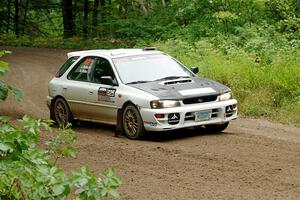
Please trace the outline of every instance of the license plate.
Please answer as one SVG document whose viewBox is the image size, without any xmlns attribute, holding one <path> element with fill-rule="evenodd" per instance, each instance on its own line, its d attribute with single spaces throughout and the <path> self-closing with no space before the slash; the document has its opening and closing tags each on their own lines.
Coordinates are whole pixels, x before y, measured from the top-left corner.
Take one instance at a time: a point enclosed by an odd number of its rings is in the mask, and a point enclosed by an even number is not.
<svg viewBox="0 0 300 200">
<path fill-rule="evenodd" d="M 195 112 L 195 121 L 205 121 L 210 119 L 211 117 L 211 115 L 212 111 L 210 110 L 205 110 L 207 111 L 203 111 Z"/>
</svg>

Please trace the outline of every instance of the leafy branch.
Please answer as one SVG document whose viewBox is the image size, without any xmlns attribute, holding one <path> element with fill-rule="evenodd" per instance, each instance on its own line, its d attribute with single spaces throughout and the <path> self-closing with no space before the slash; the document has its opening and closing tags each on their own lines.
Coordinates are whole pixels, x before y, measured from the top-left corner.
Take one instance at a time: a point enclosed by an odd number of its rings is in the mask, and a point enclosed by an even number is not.
<svg viewBox="0 0 300 200">
<path fill-rule="evenodd" d="M 8 63 L 5 62 L 0 60 L 0 101 L 5 101 L 8 96 L 9 93 L 12 93 L 17 101 L 20 101 L 22 98 L 22 94 L 20 90 L 16 88 L 9 85 L 6 85 L 4 81 L 1 79 L 4 75 L 9 70 Z M 2 51 L 4 50 L 0 51 L 0 56 L 1 58 L 4 55 L 12 53 L 9 51 Z"/>
</svg>

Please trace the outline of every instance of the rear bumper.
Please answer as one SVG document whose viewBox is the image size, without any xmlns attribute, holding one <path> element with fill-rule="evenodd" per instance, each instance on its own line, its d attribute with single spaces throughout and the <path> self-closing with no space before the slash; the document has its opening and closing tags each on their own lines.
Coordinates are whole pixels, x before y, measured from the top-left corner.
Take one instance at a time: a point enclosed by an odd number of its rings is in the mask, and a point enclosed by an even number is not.
<svg viewBox="0 0 300 200">
<path fill-rule="evenodd" d="M 204 103 L 191 105 L 187 105 L 179 107 L 172 108 L 158 109 L 141 108 L 140 112 L 143 120 L 145 129 L 149 131 L 164 131 L 183 128 L 212 124 L 222 124 L 228 122 L 237 118 L 237 102 L 234 98 L 230 100 Z M 200 111 L 207 111 L 211 113 L 208 119 L 197 121 L 195 118 L 195 113 Z M 172 117 L 174 113 L 179 114 L 179 118 L 177 124 L 170 124 L 169 121 L 170 120 L 169 113 Z M 156 118 L 154 114 L 162 114 L 165 116 L 162 118 Z"/>
</svg>

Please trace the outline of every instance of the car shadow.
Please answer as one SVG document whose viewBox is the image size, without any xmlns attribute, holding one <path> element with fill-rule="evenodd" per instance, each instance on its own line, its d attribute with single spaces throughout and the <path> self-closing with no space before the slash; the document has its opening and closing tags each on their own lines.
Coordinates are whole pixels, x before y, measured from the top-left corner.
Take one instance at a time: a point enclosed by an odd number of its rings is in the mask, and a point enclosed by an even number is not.
<svg viewBox="0 0 300 200">
<path fill-rule="evenodd" d="M 113 135 L 115 131 L 116 126 L 107 124 L 97 122 L 83 121 L 77 121 L 74 127 L 75 132 L 77 130 L 79 130 L 86 129 L 98 131 L 104 130 L 105 131 L 112 132 Z"/>
<path fill-rule="evenodd" d="M 161 142 L 165 142 L 175 140 L 180 140 L 192 138 L 196 137 L 200 137 L 210 135 L 218 135 L 229 134 L 226 132 L 209 132 L 203 127 L 200 127 L 196 128 L 189 128 L 173 130 L 168 131 L 156 132 L 146 132 L 145 136 L 141 139 L 142 141 Z M 79 131 L 88 129 L 96 133 L 102 132 L 101 133 L 105 133 L 107 136 L 107 133 L 111 134 L 111 136 L 115 136 L 115 128 L 117 128 L 113 125 L 109 125 L 100 123 L 84 121 L 79 121 L 75 127 L 74 128 L 75 131 Z M 127 139 L 125 135 L 118 135 L 119 138 L 122 138 Z"/>
<path fill-rule="evenodd" d="M 143 139 L 143 140 L 147 141 L 156 142 L 165 142 L 175 140 L 180 140 L 193 138 L 206 136 L 209 135 L 220 135 L 227 134 L 224 132 L 209 132 L 204 128 L 188 128 L 183 129 L 180 129 L 162 132 L 147 132 L 147 133 Z"/>
</svg>

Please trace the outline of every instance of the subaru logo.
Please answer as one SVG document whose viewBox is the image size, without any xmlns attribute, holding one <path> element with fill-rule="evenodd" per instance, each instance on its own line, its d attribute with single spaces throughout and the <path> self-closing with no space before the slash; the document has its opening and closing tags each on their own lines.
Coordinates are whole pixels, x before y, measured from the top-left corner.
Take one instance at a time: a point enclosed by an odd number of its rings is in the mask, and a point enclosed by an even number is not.
<svg viewBox="0 0 300 200">
<path fill-rule="evenodd" d="M 201 99 L 200 97 L 198 100 L 199 103 L 202 103 L 203 101 L 202 97 Z"/>
</svg>

